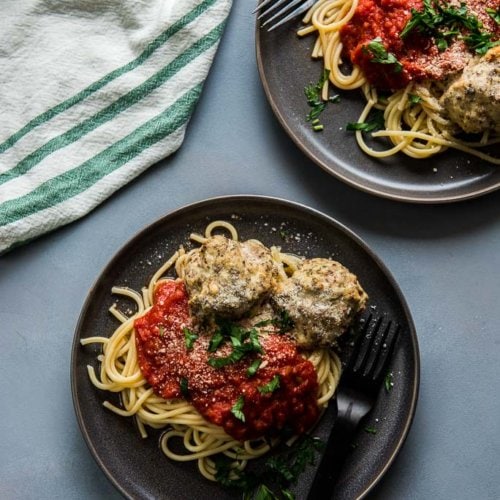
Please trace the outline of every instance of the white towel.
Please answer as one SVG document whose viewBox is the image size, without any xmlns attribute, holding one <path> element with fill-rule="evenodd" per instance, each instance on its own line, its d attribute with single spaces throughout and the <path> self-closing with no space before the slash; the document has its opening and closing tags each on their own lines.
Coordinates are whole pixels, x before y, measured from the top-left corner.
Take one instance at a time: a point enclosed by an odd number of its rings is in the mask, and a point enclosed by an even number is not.
<svg viewBox="0 0 500 500">
<path fill-rule="evenodd" d="M 231 4 L 231 0 L 5 0 L 3 4 L 0 41 L 0 253 L 81 217 L 153 164 L 178 149 L 183 140 L 186 125 L 197 101 L 214 56 Z"/>
</svg>

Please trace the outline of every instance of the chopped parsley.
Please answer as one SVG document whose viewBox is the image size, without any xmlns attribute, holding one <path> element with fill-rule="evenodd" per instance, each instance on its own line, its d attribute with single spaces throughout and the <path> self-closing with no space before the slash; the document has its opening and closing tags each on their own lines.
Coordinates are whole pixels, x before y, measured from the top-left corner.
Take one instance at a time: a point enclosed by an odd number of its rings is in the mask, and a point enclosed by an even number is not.
<svg viewBox="0 0 500 500">
<path fill-rule="evenodd" d="M 183 331 L 185 339 L 185 344 L 187 349 L 190 350 L 193 348 L 194 342 L 198 339 L 198 335 L 193 332 L 187 328 L 183 328 Z"/>
<path fill-rule="evenodd" d="M 500 41 L 493 41 L 493 34 L 485 31 L 482 23 L 475 15 L 470 14 L 465 3 L 461 3 L 459 7 L 454 7 L 441 0 L 423 0 L 424 7 L 421 11 L 411 8 L 411 17 L 400 34 L 401 38 L 405 38 L 414 31 L 433 38 L 439 50 L 444 51 L 455 38 L 462 39 L 468 46 L 472 50 L 478 54 L 483 55 L 491 48 L 500 44 Z M 496 23 L 499 15 L 498 10 L 491 13 L 487 11 Z"/>
<path fill-rule="evenodd" d="M 304 88 L 304 92 L 307 100 L 307 104 L 312 108 L 307 117 L 307 121 L 313 121 L 318 118 L 321 113 L 322 113 L 326 106 L 326 102 L 322 100 L 321 95 L 322 90 L 325 83 L 329 79 L 330 70 L 324 69 L 320 77 L 319 81 L 315 84 L 311 83 Z"/>
<path fill-rule="evenodd" d="M 256 487 L 256 479 L 255 475 L 247 471 L 241 471 L 232 467 L 231 459 L 221 454 L 213 457 L 216 469 L 215 476 L 216 481 L 222 485 L 229 488 L 234 488 L 245 491 L 250 491 Z"/>
<path fill-rule="evenodd" d="M 420 103 L 422 99 L 421 98 L 420 96 L 413 94 L 409 93 L 408 96 L 408 100 L 412 105 Z"/>
<path fill-rule="evenodd" d="M 209 342 L 208 351 L 211 352 L 215 352 L 225 339 L 221 331 L 217 330 L 212 336 Z"/>
<path fill-rule="evenodd" d="M 388 372 L 385 377 L 384 381 L 384 385 L 386 392 L 390 392 L 390 391 L 394 385 L 393 378 L 393 374 L 392 372 Z"/>
<path fill-rule="evenodd" d="M 208 364 L 214 368 L 219 369 L 229 365 L 233 364 L 242 359 L 245 353 L 241 350 L 234 350 L 229 356 L 223 357 L 213 357 L 208 359 Z"/>
<path fill-rule="evenodd" d="M 288 242 L 291 240 L 292 236 L 290 232 L 284 229 L 280 229 L 279 234 L 280 236 L 284 241 Z"/>
<path fill-rule="evenodd" d="M 319 117 L 326 107 L 328 102 L 337 103 L 340 101 L 340 95 L 334 95 L 329 97 L 328 101 L 324 101 L 321 96 L 323 87 L 328 80 L 330 73 L 330 69 L 324 69 L 317 83 L 315 84 L 311 83 L 304 88 L 304 92 L 307 100 L 307 103 L 311 109 L 307 115 L 306 120 L 311 122 L 312 127 L 314 131 L 319 131 L 323 130 L 323 125 L 319 123 Z"/>
<path fill-rule="evenodd" d="M 280 500 L 278 496 L 273 493 L 265 484 L 260 484 L 257 488 L 253 496 L 253 500 Z"/>
<path fill-rule="evenodd" d="M 252 363 L 248 368 L 246 372 L 247 377 L 249 377 L 249 378 L 254 376 L 259 368 L 262 362 L 262 360 L 261 359 L 257 359 L 252 362 Z"/>
<path fill-rule="evenodd" d="M 377 112 L 373 114 L 373 118 L 369 121 L 363 122 L 348 123 L 345 130 L 352 131 L 357 131 L 370 132 L 382 129 L 385 123 L 384 119 L 384 115 L 381 110 L 377 110 Z"/>
<path fill-rule="evenodd" d="M 317 452 L 325 447 L 321 439 L 305 436 L 290 447 L 283 445 L 278 449 L 276 454 L 265 461 L 262 467 L 255 472 L 248 470 L 241 471 L 231 466 L 231 462 L 224 456 L 215 457 L 216 472 L 215 477 L 220 484 L 230 488 L 236 488 L 243 491 L 243 499 L 248 500 L 293 500 L 294 496 L 289 489 L 290 485 L 296 483 L 298 478 L 308 465 L 314 465 Z"/>
<path fill-rule="evenodd" d="M 367 426 L 367 427 L 364 428 L 365 432 L 372 434 L 376 434 L 377 433 L 377 429 L 376 428 Z"/>
<path fill-rule="evenodd" d="M 281 310 L 277 319 L 275 319 L 274 325 L 279 328 L 280 333 L 285 333 L 293 329 L 294 325 L 293 319 L 291 317 L 288 311 L 284 310 Z"/>
<path fill-rule="evenodd" d="M 213 343 L 218 345 L 227 338 L 229 339 L 233 347 L 233 351 L 227 356 L 215 357 L 210 357 L 208 360 L 208 364 L 215 368 L 220 368 L 235 363 L 243 358 L 243 357 L 252 353 L 262 353 L 263 350 L 258 337 L 258 331 L 254 328 L 250 329 L 246 329 L 235 324 L 227 323 L 221 328 L 220 333 L 222 336 L 222 341 Z"/>
<path fill-rule="evenodd" d="M 271 381 L 266 384 L 262 386 L 258 387 L 258 391 L 262 394 L 272 393 L 280 387 L 280 375 L 276 374 Z"/>
<path fill-rule="evenodd" d="M 383 64 L 394 65 L 393 70 L 396 74 L 397 73 L 401 72 L 403 68 L 402 64 L 398 61 L 395 55 L 387 50 L 383 44 L 381 38 L 377 37 L 364 46 L 362 50 L 366 53 L 370 53 L 372 55 L 371 62 L 376 63 Z"/>
<path fill-rule="evenodd" d="M 238 419 L 243 422 L 245 422 L 245 416 L 242 410 L 243 410 L 244 403 L 244 399 L 243 395 L 240 395 L 238 399 L 231 409 L 231 413 Z"/>
<path fill-rule="evenodd" d="M 496 10 L 491 8 L 487 8 L 485 9 L 488 14 L 495 22 L 495 23 L 500 25 L 500 7 Z"/>
<path fill-rule="evenodd" d="M 315 464 L 316 452 L 322 450 L 324 446 L 323 442 L 317 438 L 306 436 L 300 441 L 287 454 L 277 455 L 269 458 L 266 462 L 266 466 L 276 477 L 283 487 L 288 484 L 294 483 L 307 466 Z"/>
<path fill-rule="evenodd" d="M 291 330 L 294 326 L 294 322 L 287 310 L 281 310 L 278 316 L 274 318 L 267 320 L 262 321 L 254 325 L 257 327 L 262 327 L 272 325 L 278 328 L 280 333 L 285 333 Z"/>
<path fill-rule="evenodd" d="M 183 397 L 187 399 L 189 396 L 188 379 L 184 377 L 182 377 L 179 382 L 180 390 Z"/>
</svg>

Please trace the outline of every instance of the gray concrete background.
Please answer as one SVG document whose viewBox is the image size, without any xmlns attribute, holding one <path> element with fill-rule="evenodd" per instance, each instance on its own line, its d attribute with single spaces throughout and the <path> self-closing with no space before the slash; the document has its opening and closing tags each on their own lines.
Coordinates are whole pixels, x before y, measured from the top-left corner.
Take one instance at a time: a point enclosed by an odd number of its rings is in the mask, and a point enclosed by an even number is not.
<svg viewBox="0 0 500 500">
<path fill-rule="evenodd" d="M 441 206 L 408 205 L 377 198 L 347 187 L 310 162 L 281 130 L 264 97 L 255 62 L 252 10 L 249 2 L 235 2 L 218 55 L 180 151 L 144 174 L 83 219 L 0 258 L 0 499 L 120 498 L 89 454 L 79 431 L 72 406 L 70 387 L 70 353 L 74 328 L 88 289 L 109 259 L 136 232 L 164 214 L 183 205 L 217 195 L 256 194 L 282 197 L 308 205 L 332 216 L 359 234 L 385 262 L 402 288 L 412 312 L 420 341 L 422 372 L 420 398 L 414 423 L 404 448 L 373 497 L 383 499 L 500 499 L 500 192 L 463 203 Z"/>
</svg>

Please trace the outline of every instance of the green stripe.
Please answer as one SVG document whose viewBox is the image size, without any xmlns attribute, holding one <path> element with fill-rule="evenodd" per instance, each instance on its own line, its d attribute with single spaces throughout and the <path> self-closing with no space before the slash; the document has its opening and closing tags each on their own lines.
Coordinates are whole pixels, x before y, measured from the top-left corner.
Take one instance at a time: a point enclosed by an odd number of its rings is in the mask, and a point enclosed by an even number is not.
<svg viewBox="0 0 500 500">
<path fill-rule="evenodd" d="M 133 132 L 77 167 L 45 182 L 30 193 L 22 197 L 8 201 L 0 205 L 0 226 L 14 222 L 61 203 L 81 193 L 92 186 L 101 179 L 125 164 L 142 152 L 165 137 L 171 134 L 187 122 L 200 95 L 203 83 L 199 83 L 163 112 L 147 122 Z"/>
<path fill-rule="evenodd" d="M 27 172 L 46 157 L 57 150 L 69 145 L 116 116 L 123 111 L 138 102 L 168 80 L 190 62 L 217 42 L 222 32 L 225 22 L 224 21 L 209 33 L 194 43 L 191 47 L 154 75 L 137 87 L 91 117 L 57 137 L 52 139 L 19 162 L 14 168 L 0 175 L 0 185 Z"/>
<path fill-rule="evenodd" d="M 120 76 L 134 69 L 142 64 L 159 48 L 174 35 L 199 16 L 218 0 L 205 0 L 172 25 L 155 39 L 149 43 L 145 49 L 137 58 L 123 66 L 111 72 L 99 80 L 93 83 L 74 96 L 39 115 L 26 124 L 25 126 L 11 136 L 0 145 L 0 154 L 4 152 L 10 148 L 24 136 L 36 127 L 84 100 L 92 94 Z"/>
</svg>

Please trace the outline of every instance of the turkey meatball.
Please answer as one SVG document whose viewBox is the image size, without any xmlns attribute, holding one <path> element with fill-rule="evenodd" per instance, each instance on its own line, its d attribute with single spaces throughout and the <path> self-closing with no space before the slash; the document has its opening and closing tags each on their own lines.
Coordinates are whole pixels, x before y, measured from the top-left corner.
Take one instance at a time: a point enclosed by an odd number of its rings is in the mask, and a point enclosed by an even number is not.
<svg viewBox="0 0 500 500">
<path fill-rule="evenodd" d="M 468 133 L 480 133 L 490 130 L 500 133 L 500 46 L 496 46 L 488 51 L 485 56 L 475 61 L 465 68 L 461 76 L 453 82 L 441 97 L 441 101 L 450 119 Z"/>
<path fill-rule="evenodd" d="M 288 313 L 294 324 L 293 328 L 290 333 L 299 345 L 308 348 L 332 346 L 337 338 L 347 330 L 356 314 L 365 307 L 368 296 L 362 288 L 354 274 L 341 264 L 332 260 L 321 258 L 315 258 L 302 261 L 292 276 L 287 280 L 280 283 L 272 299 L 277 308 Z"/>
<path fill-rule="evenodd" d="M 189 305 L 194 316 L 199 320 L 216 317 L 235 319 L 240 317 L 268 297 L 277 280 L 277 270 L 270 250 L 258 241 L 250 240 L 241 243 L 222 236 L 214 236 L 206 241 L 201 247 L 188 254 L 185 263 L 183 277 L 189 297 Z"/>
</svg>

